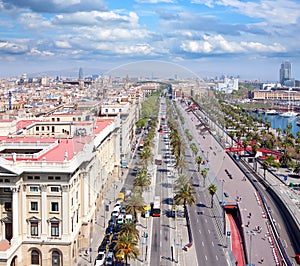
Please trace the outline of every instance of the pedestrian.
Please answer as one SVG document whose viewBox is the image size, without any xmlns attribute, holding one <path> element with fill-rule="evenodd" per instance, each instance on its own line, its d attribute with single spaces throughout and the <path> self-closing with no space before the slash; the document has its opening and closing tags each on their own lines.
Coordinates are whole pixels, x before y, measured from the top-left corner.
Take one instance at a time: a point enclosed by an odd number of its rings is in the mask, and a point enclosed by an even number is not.
<svg viewBox="0 0 300 266">
<path fill-rule="evenodd" d="M 251 218 L 251 211 L 249 214 L 249 218 Z"/>
<path fill-rule="evenodd" d="M 264 261 L 264 257 L 261 258 L 261 263 L 265 262 Z"/>
</svg>

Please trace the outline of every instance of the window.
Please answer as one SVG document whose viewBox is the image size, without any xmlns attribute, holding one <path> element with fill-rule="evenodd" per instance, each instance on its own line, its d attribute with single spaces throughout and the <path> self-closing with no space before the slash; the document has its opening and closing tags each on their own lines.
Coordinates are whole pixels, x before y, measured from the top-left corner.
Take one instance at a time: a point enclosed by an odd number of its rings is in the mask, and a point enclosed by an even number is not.
<svg viewBox="0 0 300 266">
<path fill-rule="evenodd" d="M 51 211 L 54 212 L 58 212 L 59 210 L 59 203 L 57 202 L 51 202 Z"/>
<path fill-rule="evenodd" d="M 59 252 L 55 251 L 53 251 L 52 254 L 52 266 L 60 266 L 60 256 Z"/>
<path fill-rule="evenodd" d="M 11 189 L 9 188 L 4 188 L 4 192 L 11 192 Z"/>
<path fill-rule="evenodd" d="M 12 203 L 10 202 L 6 202 L 5 201 L 4 206 L 5 211 L 11 211 L 12 209 Z"/>
<path fill-rule="evenodd" d="M 105 112 L 108 113 L 108 109 L 105 109 Z"/>
<path fill-rule="evenodd" d="M 122 111 L 122 109 L 119 109 L 120 114 Z"/>
<path fill-rule="evenodd" d="M 39 127 L 37 125 L 36 130 L 37 131 L 39 131 Z"/>
<path fill-rule="evenodd" d="M 39 180 L 40 178 L 40 176 L 34 176 L 35 181 L 36 180 Z"/>
<path fill-rule="evenodd" d="M 61 177 L 59 176 L 55 176 L 55 180 L 61 180 Z"/>
<path fill-rule="evenodd" d="M 53 180 L 55 178 L 52 176 L 48 176 L 48 180 Z"/>
<path fill-rule="evenodd" d="M 31 222 L 30 227 L 31 236 L 38 236 L 38 222 Z"/>
<path fill-rule="evenodd" d="M 39 252 L 36 250 L 32 250 L 31 255 L 31 264 L 35 265 L 39 265 Z"/>
<path fill-rule="evenodd" d="M 28 180 L 32 180 L 33 178 L 33 176 L 28 176 L 28 178 L 27 176 Z"/>
<path fill-rule="evenodd" d="M 53 236 L 58 237 L 59 235 L 59 223 L 57 222 L 52 222 L 51 225 L 51 236 Z"/>
<path fill-rule="evenodd" d="M 38 192 L 39 191 L 39 187 L 37 186 L 30 186 L 30 191 L 33 192 Z"/>
<path fill-rule="evenodd" d="M 50 188 L 51 192 L 59 192 L 59 187 L 57 186 L 53 187 L 55 186 L 51 187 Z"/>
<path fill-rule="evenodd" d="M 38 202 L 31 202 L 31 211 L 38 211 Z"/>
</svg>

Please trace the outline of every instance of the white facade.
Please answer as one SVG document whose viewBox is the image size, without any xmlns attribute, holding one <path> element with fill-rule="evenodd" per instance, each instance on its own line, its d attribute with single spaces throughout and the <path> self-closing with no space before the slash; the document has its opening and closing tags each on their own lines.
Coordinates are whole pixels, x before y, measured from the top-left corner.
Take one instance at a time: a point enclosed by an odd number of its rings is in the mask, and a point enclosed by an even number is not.
<svg viewBox="0 0 300 266">
<path fill-rule="evenodd" d="M 1 225 L 0 230 L 0 243 L 9 245 L 6 250 L 0 252 L 0 265 L 61 265 L 68 266 L 75 265 L 80 251 L 86 249 L 89 245 L 91 231 L 94 227 L 96 209 L 103 199 L 103 195 L 119 173 L 120 152 L 118 152 L 120 145 L 119 133 L 120 122 L 119 117 L 113 119 L 97 121 L 93 124 L 94 132 L 92 136 L 79 136 L 64 138 L 52 138 L 47 139 L 16 135 L 6 139 L 2 138 L 0 145 L 0 203 L 1 207 L 0 216 Z M 14 150 L 13 156 L 6 151 Z"/>
</svg>

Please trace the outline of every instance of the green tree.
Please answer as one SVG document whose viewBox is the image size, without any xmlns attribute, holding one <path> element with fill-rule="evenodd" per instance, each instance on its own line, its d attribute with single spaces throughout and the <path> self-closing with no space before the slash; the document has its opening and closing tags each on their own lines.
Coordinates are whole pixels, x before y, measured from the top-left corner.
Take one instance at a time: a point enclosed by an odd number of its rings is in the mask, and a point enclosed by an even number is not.
<svg viewBox="0 0 300 266">
<path fill-rule="evenodd" d="M 202 169 L 201 172 L 201 174 L 203 178 L 203 187 L 205 187 L 205 182 L 206 184 L 205 180 L 206 182 L 206 178 L 208 174 L 208 173 L 207 169 Z"/>
<path fill-rule="evenodd" d="M 139 255 L 138 242 L 136 238 L 130 233 L 123 233 L 122 235 L 121 233 L 117 241 L 116 248 L 116 256 L 119 257 L 123 257 L 125 258 L 126 266 L 130 260 L 133 259 L 135 260 L 138 256 Z"/>
<path fill-rule="evenodd" d="M 133 193 L 128 201 L 127 200 L 126 212 L 132 213 L 134 215 L 136 223 L 137 221 L 138 223 L 138 213 L 143 211 L 144 209 L 145 203 L 141 193 L 136 192 L 134 193 Z"/>
<path fill-rule="evenodd" d="M 196 163 L 198 167 L 198 172 L 200 172 L 200 168 L 202 161 L 202 157 L 201 156 L 197 156 L 195 160 Z"/>
<path fill-rule="evenodd" d="M 120 230 L 120 235 L 123 234 L 127 234 L 125 233 L 131 234 L 137 241 L 139 238 L 139 231 L 136 227 L 136 223 L 130 220 L 127 220 L 121 225 Z"/>
<path fill-rule="evenodd" d="M 190 206 L 196 202 L 195 191 L 191 184 L 190 183 L 186 183 L 183 185 L 175 191 L 174 202 L 178 205 L 183 205 L 184 207 L 185 210 L 187 205 L 189 205 Z"/>
<path fill-rule="evenodd" d="M 146 146 L 143 150 L 140 155 L 141 159 L 142 162 L 146 165 L 148 165 L 149 161 L 152 160 L 153 157 L 151 149 L 149 146 Z"/>
<path fill-rule="evenodd" d="M 208 188 L 208 190 L 211 196 L 211 208 L 213 208 L 213 198 L 217 191 L 217 188 L 215 184 L 211 184 Z"/>
<path fill-rule="evenodd" d="M 135 181 L 134 179 L 133 186 L 136 187 L 140 187 L 142 192 L 148 190 L 151 184 L 151 179 L 148 175 L 148 172 L 146 167 L 143 167 L 136 176 Z"/>
<path fill-rule="evenodd" d="M 182 175 L 179 175 L 177 179 L 175 180 L 174 189 L 177 190 L 183 186 L 190 181 L 188 179 L 185 175 L 180 174 Z"/>
</svg>

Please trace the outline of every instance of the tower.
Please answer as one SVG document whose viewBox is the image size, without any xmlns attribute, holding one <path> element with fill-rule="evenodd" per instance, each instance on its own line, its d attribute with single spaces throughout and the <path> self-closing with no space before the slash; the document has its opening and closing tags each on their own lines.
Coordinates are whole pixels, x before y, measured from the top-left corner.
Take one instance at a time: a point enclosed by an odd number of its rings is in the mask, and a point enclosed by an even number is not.
<svg viewBox="0 0 300 266">
<path fill-rule="evenodd" d="M 79 80 L 82 80 L 83 78 L 83 70 L 80 66 L 79 71 L 79 75 L 78 76 Z"/>
<path fill-rule="evenodd" d="M 291 63 L 287 61 L 286 61 L 282 63 L 281 66 L 279 75 L 280 75 L 279 79 L 281 84 L 284 84 L 284 81 L 292 79 L 291 78 Z"/>
</svg>

